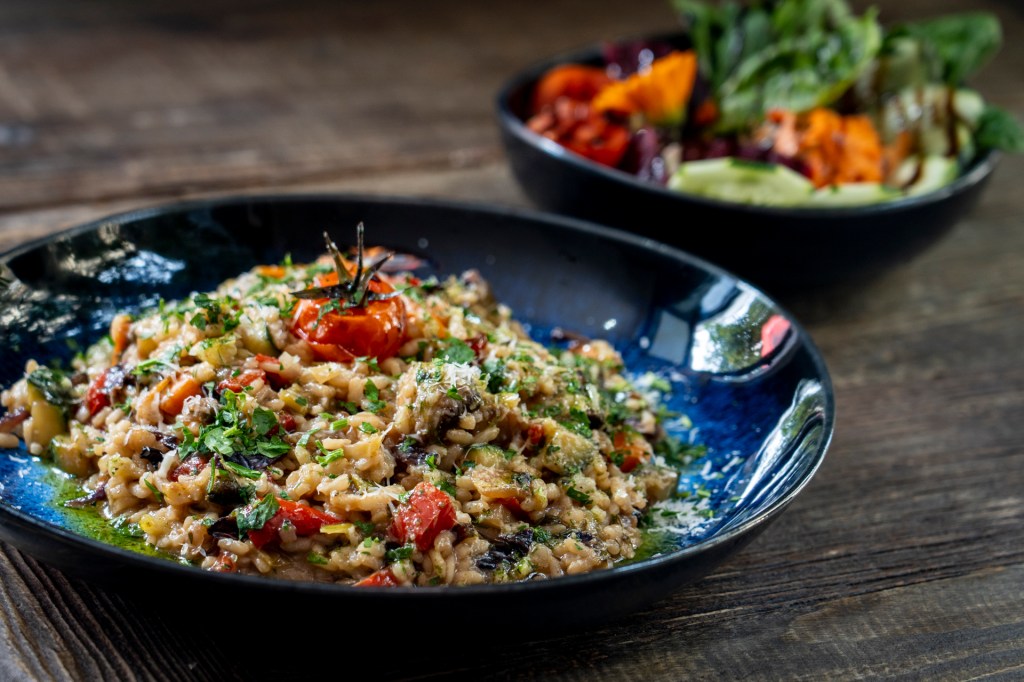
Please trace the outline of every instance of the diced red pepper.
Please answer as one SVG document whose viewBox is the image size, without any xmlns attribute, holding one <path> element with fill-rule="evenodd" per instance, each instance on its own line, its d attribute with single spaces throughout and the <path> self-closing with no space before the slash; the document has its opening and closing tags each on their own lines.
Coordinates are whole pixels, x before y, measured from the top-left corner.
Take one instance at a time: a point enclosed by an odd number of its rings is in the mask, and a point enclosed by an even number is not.
<svg viewBox="0 0 1024 682">
<path fill-rule="evenodd" d="M 92 382 L 88 388 L 86 396 L 86 404 L 90 417 L 94 416 L 103 408 L 111 405 L 110 395 L 105 386 L 106 382 L 107 370 L 100 375 Z"/>
<path fill-rule="evenodd" d="M 509 497 L 507 498 L 501 498 L 497 500 L 500 504 L 508 509 L 514 517 L 521 520 L 525 520 L 529 518 L 529 516 L 522 508 L 520 500 L 514 497 Z"/>
<path fill-rule="evenodd" d="M 401 583 L 389 567 L 377 571 L 354 584 L 358 587 L 396 587 L 401 585 Z"/>
<path fill-rule="evenodd" d="M 532 424 L 528 427 L 527 434 L 528 442 L 532 445 L 536 446 L 541 444 L 544 439 L 544 427 L 540 424 Z"/>
<path fill-rule="evenodd" d="M 648 458 L 648 450 L 644 447 L 645 441 L 641 435 L 625 431 L 618 431 L 613 438 L 613 444 L 617 452 L 623 456 L 623 461 L 618 466 L 623 473 L 629 473 Z"/>
<path fill-rule="evenodd" d="M 247 531 L 248 538 L 256 548 L 260 548 L 278 539 L 280 530 L 284 520 L 279 511 L 275 516 L 268 520 L 261 529 L 251 529 Z"/>
<path fill-rule="evenodd" d="M 488 344 L 488 340 L 486 334 L 480 333 L 466 340 L 467 345 L 473 350 L 477 358 L 482 358 L 486 350 Z"/>
<path fill-rule="evenodd" d="M 208 463 L 208 459 L 198 455 L 193 455 L 177 465 L 169 471 L 167 478 L 173 482 L 177 482 L 182 475 L 196 476 Z"/>
<path fill-rule="evenodd" d="M 121 365 L 113 365 L 102 372 L 88 387 L 84 401 L 91 417 L 96 415 L 103 408 L 114 404 L 116 393 L 123 390 L 129 376 L 125 367 Z"/>
<path fill-rule="evenodd" d="M 274 390 L 279 390 L 288 386 L 292 383 L 282 376 L 283 367 L 280 359 L 262 354 L 257 354 L 255 357 L 260 369 L 265 373 L 266 379 Z"/>
<path fill-rule="evenodd" d="M 308 536 L 319 532 L 324 525 L 339 523 L 341 519 L 323 511 L 289 500 L 278 498 L 278 509 L 274 516 L 266 522 L 261 529 L 248 531 L 248 537 L 257 549 L 279 538 L 279 532 L 285 521 L 291 522 L 298 536 Z"/>
<path fill-rule="evenodd" d="M 236 563 L 232 557 L 226 553 L 222 553 L 217 558 L 213 566 L 211 566 L 209 570 L 216 572 L 221 572 L 232 573 L 237 571 Z"/>
<path fill-rule="evenodd" d="M 392 534 L 402 543 L 413 542 L 420 551 L 427 551 L 433 544 L 435 539 L 442 532 L 456 526 L 456 513 L 452 498 L 430 483 L 422 481 L 412 490 L 408 498 L 396 511 L 391 530 Z"/>
<path fill-rule="evenodd" d="M 278 420 L 281 427 L 285 432 L 290 432 L 294 431 L 297 425 L 293 416 L 289 413 L 285 412 L 278 413 Z"/>
<path fill-rule="evenodd" d="M 220 382 L 217 386 L 218 392 L 222 393 L 227 390 L 237 393 L 243 392 L 245 388 L 259 380 L 267 381 L 267 374 L 261 369 L 247 369 L 242 371 L 236 376 L 231 377 Z"/>
<path fill-rule="evenodd" d="M 282 515 L 294 525 L 299 535 L 311 535 L 319 532 L 322 526 L 340 523 L 341 519 L 324 511 L 307 506 L 291 500 L 278 499 L 279 509 L 276 515 Z"/>
</svg>

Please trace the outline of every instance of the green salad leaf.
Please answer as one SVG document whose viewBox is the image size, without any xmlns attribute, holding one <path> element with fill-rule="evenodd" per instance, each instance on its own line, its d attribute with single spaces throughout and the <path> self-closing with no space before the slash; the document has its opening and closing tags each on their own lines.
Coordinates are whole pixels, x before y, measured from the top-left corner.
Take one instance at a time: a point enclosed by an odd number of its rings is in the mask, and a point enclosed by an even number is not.
<svg viewBox="0 0 1024 682">
<path fill-rule="evenodd" d="M 882 45 L 882 30 L 873 9 L 859 17 L 852 15 L 844 0 L 806 0 L 756 1 L 744 7 L 733 1 L 714 6 L 694 0 L 673 0 L 675 8 L 683 17 L 691 32 L 703 75 L 716 93 L 720 111 L 719 130 L 725 132 L 744 128 L 762 120 L 767 111 L 777 108 L 800 111 L 834 103 L 873 62 Z"/>
</svg>

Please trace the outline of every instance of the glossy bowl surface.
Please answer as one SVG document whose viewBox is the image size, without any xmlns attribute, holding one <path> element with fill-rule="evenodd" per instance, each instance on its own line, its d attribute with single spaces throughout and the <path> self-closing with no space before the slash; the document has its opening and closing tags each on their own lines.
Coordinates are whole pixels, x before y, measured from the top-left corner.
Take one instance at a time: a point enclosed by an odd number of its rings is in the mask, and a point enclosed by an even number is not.
<svg viewBox="0 0 1024 682">
<path fill-rule="evenodd" d="M 616 227 L 670 244 L 711 261 L 774 291 L 791 291 L 798 288 L 868 278 L 916 256 L 949 231 L 978 202 L 983 188 L 998 162 L 1000 154 L 992 151 L 975 160 L 956 181 L 931 193 L 868 206 L 813 208 L 771 207 L 729 202 L 675 191 L 591 161 L 528 129 L 524 123 L 534 87 L 541 75 L 555 65 L 566 63 L 603 64 L 601 48 L 596 46 L 546 60 L 511 77 L 496 97 L 497 120 L 512 173 L 531 201 L 545 210 Z M 685 35 L 660 35 L 649 39 L 685 47 Z"/>
<path fill-rule="evenodd" d="M 628 612 L 653 601 L 701 575 L 754 536 L 794 498 L 822 462 L 833 431 L 834 407 L 830 378 L 821 357 L 800 325 L 755 287 L 678 250 L 631 235 L 572 220 L 527 212 L 416 200 L 333 195 L 232 198 L 167 206 L 110 217 L 0 255 L 0 275 L 8 281 L 0 295 L 0 387 L 15 382 L 29 358 L 67 360 L 73 352 L 105 334 L 112 315 L 207 290 L 256 264 L 278 262 L 288 252 L 298 263 L 319 256 L 324 228 L 342 244 L 360 220 L 367 225 L 368 241 L 423 258 L 423 274 L 445 275 L 476 267 L 538 340 L 548 340 L 554 326 L 609 340 L 621 350 L 632 373 L 654 372 L 671 384 L 668 408 L 688 415 L 692 430 L 679 432 L 709 446 L 708 454 L 681 472 L 679 491 L 690 496 L 684 510 L 653 536 L 645 559 L 590 574 L 516 584 L 442 588 L 367 589 L 213 573 L 99 542 L 76 514 L 55 503 L 63 477 L 21 449 L 0 451 L 0 538 L 72 574 L 136 589 L 155 584 L 269 608 L 284 605 L 290 610 L 359 609 L 371 623 L 399 622 L 429 607 L 433 625 L 465 623 L 466 608 L 483 608 L 486 614 L 542 608 L 548 628 L 577 626 Z"/>
</svg>

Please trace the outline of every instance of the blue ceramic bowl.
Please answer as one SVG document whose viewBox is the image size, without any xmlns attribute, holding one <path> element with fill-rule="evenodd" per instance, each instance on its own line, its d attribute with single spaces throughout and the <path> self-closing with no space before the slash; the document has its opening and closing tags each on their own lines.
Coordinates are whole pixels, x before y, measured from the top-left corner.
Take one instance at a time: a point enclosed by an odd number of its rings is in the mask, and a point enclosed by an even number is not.
<svg viewBox="0 0 1024 682">
<path fill-rule="evenodd" d="M 0 538 L 72 574 L 129 586 L 173 582 L 190 593 L 207 590 L 263 605 L 287 602 L 287 609 L 357 608 L 370 620 L 397 622 L 433 604 L 432 624 L 464 622 L 467 607 L 484 608 L 486 613 L 542 607 L 549 627 L 571 626 L 619 615 L 653 601 L 701 575 L 753 537 L 794 498 L 820 465 L 833 432 L 834 406 L 829 376 L 819 353 L 799 324 L 756 288 L 685 253 L 637 237 L 580 222 L 525 212 L 421 201 L 343 196 L 237 198 L 176 205 L 110 217 L 0 255 L 0 275 L 9 281 L 0 297 L 0 385 L 8 386 L 21 375 L 26 359 L 65 360 L 77 349 L 103 336 L 115 311 L 137 309 L 209 289 L 255 264 L 277 262 L 289 251 L 298 262 L 319 256 L 324 228 L 340 236 L 364 220 L 372 242 L 423 258 L 425 271 L 443 275 L 477 267 L 537 339 L 548 340 L 554 326 L 611 341 L 622 351 L 632 372 L 654 372 L 669 383 L 668 407 L 686 415 L 692 425 L 676 424 L 677 432 L 709 447 L 707 455 L 681 471 L 678 500 L 650 534 L 644 558 L 608 570 L 545 581 L 471 587 L 366 589 L 212 573 L 106 543 L 87 518 L 54 502 L 62 495 L 63 478 L 23 450 L 0 450 Z"/>
<path fill-rule="evenodd" d="M 524 124 L 536 82 L 549 68 L 563 63 L 604 64 L 600 47 L 593 47 L 544 61 L 510 78 L 496 97 L 497 118 L 511 171 L 529 198 L 545 210 L 606 224 L 677 246 L 778 292 L 871 277 L 922 252 L 952 228 L 976 203 L 1000 156 L 992 151 L 975 160 L 956 181 L 934 192 L 878 204 L 853 207 L 806 208 L 772 207 L 730 202 L 674 191 L 587 159 L 528 129 Z M 684 35 L 659 35 L 647 40 L 686 46 Z"/>
</svg>

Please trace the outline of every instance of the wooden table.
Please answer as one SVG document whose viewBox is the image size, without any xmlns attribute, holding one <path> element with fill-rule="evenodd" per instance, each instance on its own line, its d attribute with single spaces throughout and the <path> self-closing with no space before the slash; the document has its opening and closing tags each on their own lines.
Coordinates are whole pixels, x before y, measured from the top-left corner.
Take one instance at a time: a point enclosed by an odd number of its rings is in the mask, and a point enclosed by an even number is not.
<svg viewBox="0 0 1024 682">
<path fill-rule="evenodd" d="M 252 624 L 232 622 L 230 605 L 192 605 L 170 585 L 154 587 L 177 605 L 172 611 L 139 597 L 74 581 L 7 546 L 0 547 L 0 679 L 246 679 L 298 670 L 342 675 L 354 661 L 369 664 L 383 679 L 445 674 L 555 679 L 826 678 L 899 677 L 951 679 L 1024 677 L 1024 195 L 1024 158 L 1006 158 L 977 210 L 929 253 L 865 286 L 804 294 L 787 302 L 820 344 L 835 380 L 839 426 L 826 464 L 789 510 L 753 544 L 704 580 L 619 623 L 545 640 L 542 614 L 471 614 L 466 632 L 437 633 L 424 623 L 396 623 L 382 651 L 345 651 L 344 615 L 257 636 L 245 634 Z M 106 213 L 200 195 L 321 190 L 426 195 L 518 205 L 526 204 L 507 171 L 493 120 L 492 97 L 504 77 L 542 56 L 606 38 L 671 28 L 675 21 L 667 3 L 560 0 L 545 3 L 389 2 L 275 2 L 7 0 L 0 7 L 0 250 Z M 1024 118 L 1024 15 L 1017 1 L 890 0 L 882 4 L 884 20 L 979 7 L 999 13 L 1008 38 L 1006 48 L 975 84 L 991 98 Z M 536 630 L 536 642 L 502 647 L 504 631 Z M 436 643 L 431 653 L 412 659 L 402 656 L 407 640 Z M 194 627 L 199 616 L 215 625 Z"/>
</svg>

